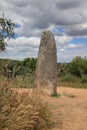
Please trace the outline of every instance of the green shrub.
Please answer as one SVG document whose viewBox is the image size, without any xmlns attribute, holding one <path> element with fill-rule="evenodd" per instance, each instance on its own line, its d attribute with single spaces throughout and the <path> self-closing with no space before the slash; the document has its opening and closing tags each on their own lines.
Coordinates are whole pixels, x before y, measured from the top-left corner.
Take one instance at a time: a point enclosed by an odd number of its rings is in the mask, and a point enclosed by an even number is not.
<svg viewBox="0 0 87 130">
<path fill-rule="evenodd" d="M 83 75 L 81 79 L 81 83 L 87 83 L 87 75 Z"/>
<path fill-rule="evenodd" d="M 79 57 L 75 57 L 69 65 L 68 71 L 72 74 L 78 77 L 83 77 L 81 76 L 87 74 L 87 61 L 86 57 L 83 58 Z"/>
<path fill-rule="evenodd" d="M 51 94 L 52 97 L 60 97 L 62 95 L 58 93 L 55 94 Z"/>
<path fill-rule="evenodd" d="M 68 73 L 69 74 L 65 74 L 67 75 L 61 77 L 61 81 L 66 82 L 73 82 L 77 81 L 77 78 L 74 76 Z"/>
</svg>

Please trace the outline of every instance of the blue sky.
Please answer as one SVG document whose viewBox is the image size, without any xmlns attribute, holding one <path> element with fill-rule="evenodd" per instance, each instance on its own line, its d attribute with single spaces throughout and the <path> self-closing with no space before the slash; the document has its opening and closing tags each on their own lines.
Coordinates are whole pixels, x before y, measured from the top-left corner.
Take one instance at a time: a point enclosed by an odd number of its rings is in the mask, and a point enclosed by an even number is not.
<svg viewBox="0 0 87 130">
<path fill-rule="evenodd" d="M 11 0 L 0 0 L 0 15 L 1 17 L 4 12 L 4 14 L 6 18 L 10 18 L 13 22 L 17 23 L 15 30 L 16 34 L 15 39 L 10 39 L 8 42 L 6 38 L 6 40 L 8 44 L 5 51 L 4 52 L 0 52 L 0 58 L 5 59 L 5 58 L 22 60 L 23 59 L 29 57 L 35 57 L 35 59 L 38 55 L 38 50 L 40 42 L 41 35 L 44 30 L 50 30 L 54 35 L 56 43 L 57 49 L 57 58 L 58 62 L 69 62 L 76 56 L 83 56 L 81 57 L 87 56 L 87 1 L 85 0 L 39 0 Z"/>
</svg>

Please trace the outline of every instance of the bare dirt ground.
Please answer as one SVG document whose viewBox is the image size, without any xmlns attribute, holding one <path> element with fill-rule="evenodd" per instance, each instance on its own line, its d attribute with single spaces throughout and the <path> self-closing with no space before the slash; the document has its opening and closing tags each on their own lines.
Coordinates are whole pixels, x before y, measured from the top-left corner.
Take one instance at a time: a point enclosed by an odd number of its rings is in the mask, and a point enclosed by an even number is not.
<svg viewBox="0 0 87 130">
<path fill-rule="evenodd" d="M 54 97 L 48 96 L 44 96 L 45 99 L 46 97 L 46 102 L 47 100 L 53 113 L 53 119 L 55 123 L 54 128 L 50 129 L 51 130 L 87 130 L 87 90 L 85 89 L 77 89 L 71 88 L 59 87 L 58 90 L 59 95 L 60 93 L 60 97 Z M 27 89 L 18 89 L 16 90 L 20 93 L 25 92 L 32 91 L 31 89 L 30 91 Z"/>
<path fill-rule="evenodd" d="M 52 129 L 53 130 L 87 130 L 87 90 L 83 89 L 79 89 L 69 88 L 59 87 L 58 90 L 59 93 L 61 93 L 61 96 L 58 98 L 53 98 L 50 100 L 48 101 L 51 103 L 55 113 L 55 119 L 56 117 L 55 121 L 59 122 L 58 123 L 56 128 Z"/>
</svg>

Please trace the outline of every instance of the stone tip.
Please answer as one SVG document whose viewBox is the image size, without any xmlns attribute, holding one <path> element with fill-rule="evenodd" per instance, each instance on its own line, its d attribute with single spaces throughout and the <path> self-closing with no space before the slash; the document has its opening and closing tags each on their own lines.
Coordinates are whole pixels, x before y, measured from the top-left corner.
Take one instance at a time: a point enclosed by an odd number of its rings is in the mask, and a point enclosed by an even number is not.
<svg viewBox="0 0 87 130">
<path fill-rule="evenodd" d="M 46 30 L 42 32 L 44 33 L 42 34 L 47 33 L 53 33 L 51 31 L 47 30 Z"/>
</svg>

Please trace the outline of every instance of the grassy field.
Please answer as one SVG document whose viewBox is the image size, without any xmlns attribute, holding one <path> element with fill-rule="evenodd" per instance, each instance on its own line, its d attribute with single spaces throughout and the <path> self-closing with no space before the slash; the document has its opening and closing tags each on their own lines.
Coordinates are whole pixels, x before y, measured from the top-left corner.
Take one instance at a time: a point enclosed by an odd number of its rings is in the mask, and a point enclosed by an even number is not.
<svg viewBox="0 0 87 130">
<path fill-rule="evenodd" d="M 20 76 L 13 79 L 9 79 L 5 77 L 1 76 L 0 79 L 0 86 L 4 87 L 15 88 L 32 88 L 33 86 L 34 79 L 33 76 L 32 76 L 28 78 L 24 78 Z"/>
<path fill-rule="evenodd" d="M 40 95 L 30 92 L 32 93 L 25 92 L 21 93 L 18 91 L 14 91 L 14 89 L 11 89 L 5 86 L 3 86 L 3 89 L 1 86 L 0 91 L 0 130 L 41 130 L 49 128 L 52 123 L 51 118 L 51 112 L 49 108 L 48 103 L 41 99 Z M 7 81 L 6 82 L 7 84 Z"/>
<path fill-rule="evenodd" d="M 74 82 L 68 81 L 69 82 L 66 81 L 62 82 L 61 79 L 58 79 L 58 87 L 64 86 L 65 87 L 78 88 L 82 88 L 87 89 L 87 83 L 82 83 L 80 82 L 82 81 L 78 80 Z"/>
<path fill-rule="evenodd" d="M 86 88 L 87 90 L 87 83 L 82 83 L 80 79 L 71 82 L 71 80 L 69 81 L 67 81 L 63 79 L 65 81 L 62 81 L 62 78 L 58 78 L 58 95 L 56 96 L 49 96 L 44 93 L 45 92 L 31 93 L 30 89 L 31 90 L 32 90 L 34 78 L 32 77 L 27 78 L 19 77 L 18 77 L 14 79 L 8 79 L 2 76 L 0 76 L 0 130 L 50 130 L 69 130 L 67 129 L 73 130 L 74 128 L 73 129 L 74 124 L 78 126 L 79 130 L 86 129 L 85 123 L 86 125 L 86 121 L 85 114 L 83 117 L 83 114 L 79 117 L 78 113 L 75 111 L 83 111 L 86 115 L 86 111 L 87 105 L 85 100 L 86 100 L 87 93 Z M 75 88 L 85 88 L 83 89 L 78 89 L 78 90 Z M 81 107 L 77 107 L 79 102 L 80 106 Z M 78 119 L 80 123 L 78 124 Z M 75 118 L 74 120 L 72 119 Z M 65 125 L 68 124 L 70 125 Z M 84 123 L 83 121 L 84 119 Z"/>
<path fill-rule="evenodd" d="M 34 81 L 34 77 L 32 76 L 28 78 L 25 78 L 19 77 L 12 79 L 8 79 L 5 77 L 1 76 L 0 79 L 0 86 L 4 87 L 15 88 L 32 88 L 33 86 Z M 82 80 L 78 79 L 74 81 L 65 81 L 67 80 L 63 81 L 62 82 L 61 78 L 58 78 L 58 87 L 64 86 L 65 87 L 80 88 L 82 88 L 87 89 L 87 82 L 82 82 L 80 81 Z"/>
</svg>

